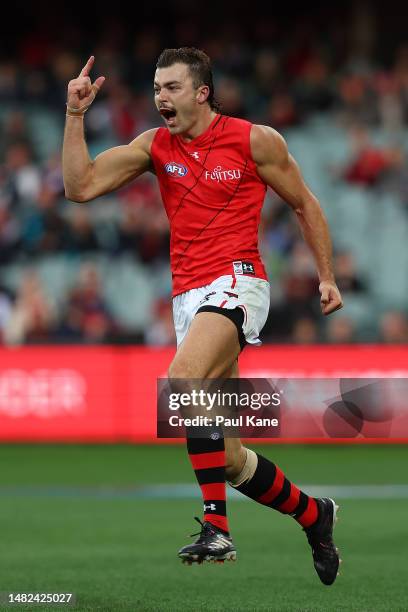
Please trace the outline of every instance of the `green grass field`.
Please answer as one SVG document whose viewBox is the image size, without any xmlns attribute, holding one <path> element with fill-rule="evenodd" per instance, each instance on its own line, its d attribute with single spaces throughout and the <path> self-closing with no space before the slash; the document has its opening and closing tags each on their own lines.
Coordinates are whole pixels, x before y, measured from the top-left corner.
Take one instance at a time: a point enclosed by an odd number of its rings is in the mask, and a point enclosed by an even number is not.
<svg viewBox="0 0 408 612">
<path fill-rule="evenodd" d="M 75 592 L 78 603 L 67 610 L 138 610 L 195 611 L 232 610 L 327 611 L 338 610 L 391 611 L 408 609 L 407 573 L 408 561 L 408 498 L 394 492 L 396 498 L 362 499 L 357 496 L 339 500 L 341 510 L 335 537 L 343 558 L 341 575 L 332 587 L 322 586 L 315 573 L 305 536 L 293 520 L 254 503 L 232 500 L 229 506 L 230 525 L 238 551 L 238 562 L 221 565 L 184 566 L 177 560 L 176 552 L 197 529 L 192 517 L 201 513 L 201 500 L 168 497 L 137 497 L 137 486 L 194 482 L 184 448 L 173 446 L 22 446 L 2 445 L 0 449 L 0 527 L 1 539 L 0 591 L 47 592 Z M 295 483 L 357 485 L 408 484 L 408 447 L 398 446 L 305 447 L 301 446 L 257 446 L 256 450 L 275 460 Z M 2 606 L 2 610 L 51 610 L 52 606 Z"/>
</svg>

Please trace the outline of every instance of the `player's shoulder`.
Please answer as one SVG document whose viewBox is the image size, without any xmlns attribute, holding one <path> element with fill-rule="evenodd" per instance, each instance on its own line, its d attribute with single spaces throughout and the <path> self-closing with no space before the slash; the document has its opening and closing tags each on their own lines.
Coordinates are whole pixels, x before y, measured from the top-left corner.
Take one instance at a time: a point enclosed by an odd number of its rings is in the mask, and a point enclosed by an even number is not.
<svg viewBox="0 0 408 612">
<path fill-rule="evenodd" d="M 151 138 L 151 147 L 152 151 L 164 149 L 170 146 L 172 140 L 172 136 L 169 130 L 165 127 L 159 127 L 149 131 L 154 133 Z"/>
<path fill-rule="evenodd" d="M 250 136 L 252 124 L 251 122 L 245 119 L 226 115 L 221 116 L 222 121 L 219 122 L 218 133 L 219 142 L 221 146 L 226 145 L 240 151 L 245 159 L 252 159 L 250 144 Z"/>
<path fill-rule="evenodd" d="M 158 133 L 162 128 L 153 128 L 148 130 L 147 130 L 139 135 L 135 140 L 134 143 L 137 139 L 140 143 L 145 143 L 145 144 L 150 146 L 155 139 Z"/>
<path fill-rule="evenodd" d="M 265 125 L 253 124 L 251 128 L 250 141 L 252 156 L 256 163 L 261 163 L 273 160 L 279 163 L 279 161 L 287 157 L 288 153 L 286 141 L 280 133 L 271 127 Z"/>
<path fill-rule="evenodd" d="M 162 128 L 152 128 L 140 134 L 132 141 L 129 144 L 130 149 L 134 150 L 141 149 L 150 155 L 151 148 L 154 141 L 158 132 Z"/>
<path fill-rule="evenodd" d="M 136 145 L 151 144 L 155 138 L 157 133 L 160 128 L 153 128 L 148 130 L 147 130 L 138 135 L 134 140 L 129 143 L 131 145 Z"/>
<path fill-rule="evenodd" d="M 229 128 L 243 135 L 245 132 L 250 139 L 245 138 L 244 141 L 248 143 L 250 149 L 249 154 L 255 163 L 259 164 L 267 162 L 281 163 L 287 158 L 288 152 L 286 142 L 282 135 L 277 131 L 271 127 L 266 125 L 255 124 L 245 119 L 233 117 L 228 117 Z"/>
<path fill-rule="evenodd" d="M 251 131 L 251 143 L 257 146 L 262 147 L 269 147 L 272 145 L 280 147 L 286 145 L 285 141 L 282 135 L 277 131 L 273 128 L 269 126 L 257 124 L 252 124 Z"/>
<path fill-rule="evenodd" d="M 221 129 L 223 130 L 234 129 L 242 131 L 242 130 L 246 131 L 250 131 L 253 124 L 249 121 L 245 119 L 231 116 L 227 115 L 223 115 L 225 121 Z"/>
</svg>

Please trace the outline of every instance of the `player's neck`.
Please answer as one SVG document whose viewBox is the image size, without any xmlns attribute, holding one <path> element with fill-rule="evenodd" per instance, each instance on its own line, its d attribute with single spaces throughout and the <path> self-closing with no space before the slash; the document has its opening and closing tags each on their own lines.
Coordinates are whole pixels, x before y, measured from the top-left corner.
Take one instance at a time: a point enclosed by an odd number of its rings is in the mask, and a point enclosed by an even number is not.
<svg viewBox="0 0 408 612">
<path fill-rule="evenodd" d="M 180 134 L 181 139 L 186 142 L 190 142 L 192 140 L 196 138 L 205 132 L 211 124 L 215 117 L 218 114 L 209 107 L 203 111 L 197 119 L 197 120 L 194 124 L 187 132 Z"/>
</svg>

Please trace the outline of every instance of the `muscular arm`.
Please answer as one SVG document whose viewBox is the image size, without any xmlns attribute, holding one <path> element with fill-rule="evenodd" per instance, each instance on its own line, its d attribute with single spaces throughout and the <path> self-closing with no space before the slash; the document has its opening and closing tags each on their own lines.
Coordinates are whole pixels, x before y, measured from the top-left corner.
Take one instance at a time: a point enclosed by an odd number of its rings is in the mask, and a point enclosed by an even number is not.
<svg viewBox="0 0 408 612">
<path fill-rule="evenodd" d="M 97 156 L 94 161 L 90 158 L 84 135 L 84 114 L 93 102 L 105 80 L 104 76 L 98 77 L 92 85 L 90 77 L 90 72 L 94 64 L 95 58 L 92 54 L 82 69 L 79 75 L 68 83 L 67 94 L 67 112 L 63 148 L 63 174 L 66 198 L 78 202 L 85 202 L 112 191 L 121 187 L 147 170 L 151 168 L 151 162 L 150 149 L 156 130 L 152 129 L 142 134 L 128 145 L 115 147 L 104 152 Z"/>
<path fill-rule="evenodd" d="M 286 143 L 282 136 L 270 127 L 254 125 L 251 131 L 251 149 L 253 158 L 257 166 L 258 174 L 265 183 L 273 188 L 293 209 L 296 214 L 305 239 L 312 251 L 316 262 L 320 283 L 322 310 L 324 314 L 328 314 L 342 306 L 341 297 L 335 284 L 332 263 L 332 246 L 327 221 L 317 199 L 306 185 L 296 162 L 288 151 Z"/>
<path fill-rule="evenodd" d="M 112 148 L 98 155 L 94 161 L 90 158 L 84 135 L 83 117 L 68 116 L 66 118 L 63 148 L 63 174 L 66 198 L 76 202 L 86 202 L 121 187 L 151 168 L 150 148 L 156 129 L 149 130 L 139 136 L 129 144 Z"/>
</svg>

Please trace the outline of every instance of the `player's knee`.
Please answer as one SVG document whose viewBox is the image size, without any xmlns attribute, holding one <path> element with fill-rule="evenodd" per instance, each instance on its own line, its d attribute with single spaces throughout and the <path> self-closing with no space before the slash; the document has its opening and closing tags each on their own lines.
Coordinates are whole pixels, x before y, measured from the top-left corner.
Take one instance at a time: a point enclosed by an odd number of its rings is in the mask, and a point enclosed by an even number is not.
<svg viewBox="0 0 408 612">
<path fill-rule="evenodd" d="M 226 453 L 226 463 L 225 467 L 226 473 L 226 478 L 229 480 L 233 479 L 238 476 L 241 472 L 245 464 L 246 458 L 246 447 L 240 446 L 239 448 L 231 450 Z"/>
<path fill-rule="evenodd" d="M 198 377 L 193 366 L 187 362 L 179 360 L 174 360 L 171 364 L 168 371 L 168 378 L 173 379 L 189 379 Z"/>
</svg>

